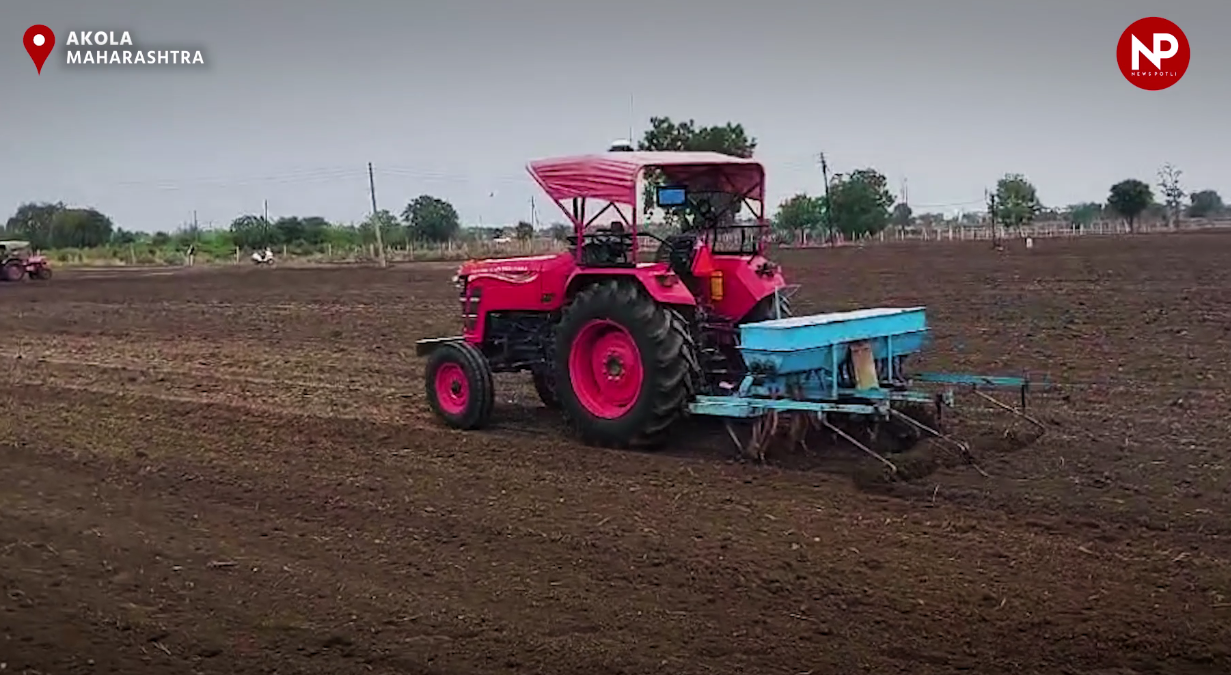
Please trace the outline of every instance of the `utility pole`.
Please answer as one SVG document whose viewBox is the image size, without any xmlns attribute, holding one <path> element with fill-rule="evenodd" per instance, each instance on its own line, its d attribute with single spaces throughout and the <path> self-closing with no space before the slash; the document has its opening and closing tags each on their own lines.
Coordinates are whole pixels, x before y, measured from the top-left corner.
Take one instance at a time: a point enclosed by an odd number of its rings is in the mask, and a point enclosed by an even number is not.
<svg viewBox="0 0 1231 675">
<path fill-rule="evenodd" d="M 830 243 L 835 243 L 836 239 L 836 235 L 831 215 L 830 184 L 827 161 L 822 151 L 818 156 L 824 182 L 825 200 L 825 225 Z"/>
<path fill-rule="evenodd" d="M 382 225 L 378 217 L 378 212 L 374 180 L 374 172 L 372 162 L 368 163 L 369 182 L 372 211 L 372 219 L 378 250 L 378 258 L 380 266 L 383 268 L 388 267 L 383 244 Z"/>
<path fill-rule="evenodd" d="M 272 227 L 269 221 L 268 206 L 268 200 L 263 200 L 263 217 L 262 222 L 263 244 L 265 247 L 269 247 L 272 236 Z"/>
<path fill-rule="evenodd" d="M 912 221 L 908 197 L 907 179 L 904 175 L 901 179 L 901 185 L 900 190 L 901 196 L 900 200 L 902 205 L 906 207 L 907 216 L 905 222 L 897 224 L 899 236 L 904 237 L 907 229 Z"/>
<path fill-rule="evenodd" d="M 1000 248 L 999 237 L 999 229 L 997 209 L 997 202 L 996 193 L 989 191 L 985 191 L 988 201 L 990 222 L 992 229 L 992 245 L 994 249 Z"/>
<path fill-rule="evenodd" d="M 538 224 L 537 217 L 536 205 L 534 196 L 532 195 L 530 198 L 531 224 L 537 229 Z"/>
</svg>

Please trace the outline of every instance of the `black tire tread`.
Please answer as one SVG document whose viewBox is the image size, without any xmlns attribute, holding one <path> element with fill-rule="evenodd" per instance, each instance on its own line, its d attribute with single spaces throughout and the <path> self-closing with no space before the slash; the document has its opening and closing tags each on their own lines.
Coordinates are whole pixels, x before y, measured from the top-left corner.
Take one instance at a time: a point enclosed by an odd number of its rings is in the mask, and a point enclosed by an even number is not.
<svg viewBox="0 0 1231 675">
<path fill-rule="evenodd" d="M 774 295 L 771 293 L 756 304 L 739 323 L 752 323 L 780 318 L 775 314 Z M 779 301 L 781 313 L 781 318 L 788 318 L 793 316 L 793 310 L 789 298 L 785 297 L 781 297 Z"/>
<path fill-rule="evenodd" d="M 20 270 L 20 272 L 14 275 L 13 281 L 21 281 L 28 277 L 22 262 L 16 259 L 5 262 L 0 268 L 0 280 L 9 281 L 9 276 L 8 269 L 11 268 Z"/>
<path fill-rule="evenodd" d="M 476 347 L 469 343 L 459 341 L 443 344 L 429 356 L 425 368 L 425 383 L 427 399 L 435 414 L 452 427 L 465 430 L 474 430 L 486 427 L 494 409 L 494 378 L 485 357 Z M 447 362 L 460 364 L 470 380 L 472 391 L 472 401 L 478 401 L 478 407 L 466 411 L 460 420 L 452 419 L 440 409 L 434 390 L 435 369 Z"/>
<path fill-rule="evenodd" d="M 540 400 L 546 408 L 556 410 L 560 408 L 559 398 L 552 379 L 554 379 L 550 373 L 539 369 L 532 370 L 532 382 L 536 392 Z"/>
<path fill-rule="evenodd" d="M 695 345 L 686 320 L 678 311 L 654 301 L 636 282 L 608 279 L 593 284 L 578 292 L 564 313 L 560 326 L 566 326 L 573 322 L 575 317 L 596 307 L 615 307 L 632 308 L 635 325 L 627 327 L 634 331 L 644 331 L 646 336 L 655 346 L 655 352 L 643 364 L 644 373 L 653 378 L 653 387 L 649 393 L 652 403 L 647 417 L 637 429 L 618 434 L 599 429 L 582 418 L 570 415 L 570 421 L 585 443 L 605 447 L 651 449 L 659 447 L 665 442 L 675 422 L 687 414 L 687 406 L 697 389 L 699 370 Z M 568 347 L 558 339 L 560 352 L 557 362 L 558 370 L 567 368 Z M 557 382 L 566 380 L 557 374 Z M 566 404 L 564 408 L 567 414 L 570 406 Z"/>
</svg>

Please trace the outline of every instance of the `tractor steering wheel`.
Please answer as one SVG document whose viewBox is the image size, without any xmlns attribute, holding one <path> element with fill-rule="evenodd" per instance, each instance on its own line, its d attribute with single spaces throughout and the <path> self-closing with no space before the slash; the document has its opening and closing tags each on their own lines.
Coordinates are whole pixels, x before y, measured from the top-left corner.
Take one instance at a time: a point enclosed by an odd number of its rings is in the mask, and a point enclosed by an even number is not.
<svg viewBox="0 0 1231 675">
<path fill-rule="evenodd" d="M 589 265 L 603 265 L 618 264 L 626 262 L 633 242 L 633 235 L 623 232 L 614 232 L 605 228 L 601 230 L 583 235 L 582 244 L 582 259 Z M 566 237 L 566 242 L 572 247 L 576 247 L 579 238 L 575 234 Z"/>
</svg>

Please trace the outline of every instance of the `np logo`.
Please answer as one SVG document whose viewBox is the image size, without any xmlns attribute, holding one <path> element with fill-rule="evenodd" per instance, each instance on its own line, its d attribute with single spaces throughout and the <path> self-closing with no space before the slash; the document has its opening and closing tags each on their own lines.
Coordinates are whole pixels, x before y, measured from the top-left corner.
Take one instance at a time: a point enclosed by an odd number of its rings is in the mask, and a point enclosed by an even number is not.
<svg viewBox="0 0 1231 675">
<path fill-rule="evenodd" d="M 1168 88 L 1177 83 L 1184 76 L 1190 61 L 1191 53 L 1187 37 L 1177 24 L 1160 17 L 1147 17 L 1132 23 L 1122 34 L 1117 45 L 1116 56 L 1121 72 L 1130 83 L 1144 90 L 1156 91 Z"/>
</svg>

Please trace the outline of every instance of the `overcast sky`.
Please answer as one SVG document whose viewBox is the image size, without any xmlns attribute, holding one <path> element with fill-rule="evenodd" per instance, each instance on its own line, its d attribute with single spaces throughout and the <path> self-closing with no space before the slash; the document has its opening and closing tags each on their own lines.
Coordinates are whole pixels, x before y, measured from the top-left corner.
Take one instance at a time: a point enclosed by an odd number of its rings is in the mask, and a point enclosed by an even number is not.
<svg viewBox="0 0 1231 675">
<path fill-rule="evenodd" d="M 0 21 L 8 35 L 0 52 L 0 215 L 28 200 L 47 200 L 100 208 L 126 229 L 172 230 L 191 218 L 221 226 L 242 213 L 299 214 L 358 222 L 370 208 L 366 164 L 375 163 L 379 206 L 398 211 L 418 193 L 434 194 L 454 202 L 466 223 L 505 223 L 528 217 L 536 189 L 523 168 L 529 158 L 603 150 L 611 140 L 641 133 L 650 115 L 692 118 L 703 124 L 741 122 L 759 142 L 757 155 L 768 165 L 770 201 L 823 187 L 815 155 L 823 149 L 835 171 L 871 166 L 885 173 L 896 190 L 905 178 L 915 211 L 980 208 L 984 190 L 1006 172 L 1026 173 L 1048 205 L 1105 199 L 1110 183 L 1129 176 L 1153 181 L 1166 160 L 1180 166 L 1189 189 L 1215 188 L 1231 199 L 1231 73 L 1231 3 L 1212 0 L 1036 0 L 1010 3 L 993 0 L 765 0 L 736 4 L 726 0 L 444 0 L 432 3 L 379 0 L 0 0 Z M 1114 62 L 1117 39 L 1130 22 L 1159 13 L 1182 26 L 1192 45 L 1192 63 L 1180 84 L 1160 92 L 1141 91 L 1125 81 Z M 63 46 L 69 30 L 130 30 L 136 47 L 201 47 L 208 64 L 205 68 L 66 66 Z M 21 43 L 27 26 L 45 23 L 58 35 L 55 52 L 38 76 Z M 538 195 L 540 220 L 556 219 L 557 213 Z"/>
</svg>

